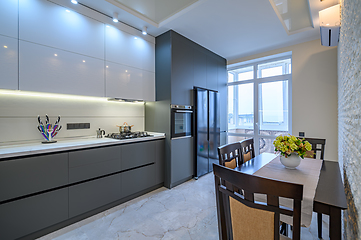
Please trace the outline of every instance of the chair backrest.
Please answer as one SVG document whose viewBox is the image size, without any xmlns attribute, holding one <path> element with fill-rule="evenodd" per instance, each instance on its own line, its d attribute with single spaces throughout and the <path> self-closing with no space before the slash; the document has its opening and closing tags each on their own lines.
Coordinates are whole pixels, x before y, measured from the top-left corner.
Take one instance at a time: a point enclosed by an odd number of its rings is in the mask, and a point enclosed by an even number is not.
<svg viewBox="0 0 361 240">
<path fill-rule="evenodd" d="M 303 195 L 303 185 L 269 179 L 247 174 L 215 164 L 213 164 L 213 169 L 215 177 L 215 184 L 219 235 L 219 239 L 223 240 L 238 239 L 280 239 L 279 231 L 280 227 L 280 214 L 291 216 L 293 217 L 293 224 L 292 239 L 296 240 L 300 240 L 301 207 L 301 203 Z M 279 197 L 283 197 L 293 199 L 293 209 L 286 208 L 279 205 Z M 266 194 L 267 198 L 267 203 L 263 204 L 254 200 L 254 193 Z M 233 190 L 236 188 L 243 190 L 243 196 Z"/>
<path fill-rule="evenodd" d="M 254 148 L 254 142 L 253 138 L 249 139 L 248 139 L 241 141 L 241 148 L 242 152 L 241 157 L 242 163 L 244 163 L 255 157 Z"/>
<path fill-rule="evenodd" d="M 324 154 L 326 139 L 310 138 L 305 138 L 305 140 L 309 142 L 312 146 L 312 150 L 308 153 L 305 154 L 305 157 L 317 159 L 324 159 Z M 301 139 L 303 138 L 301 137 L 300 137 Z"/>
<path fill-rule="evenodd" d="M 241 151 L 241 146 L 240 142 L 236 142 L 228 144 L 218 147 L 219 164 L 223 166 L 230 168 L 234 169 L 233 168 L 237 167 L 237 163 L 238 165 L 242 164 L 241 155 L 240 157 Z"/>
</svg>

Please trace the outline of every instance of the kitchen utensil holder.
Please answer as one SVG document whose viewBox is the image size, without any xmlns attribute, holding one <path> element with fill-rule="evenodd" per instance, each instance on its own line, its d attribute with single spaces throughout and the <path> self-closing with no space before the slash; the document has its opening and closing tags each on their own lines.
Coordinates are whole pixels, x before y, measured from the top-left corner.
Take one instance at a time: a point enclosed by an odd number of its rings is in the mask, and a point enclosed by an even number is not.
<svg viewBox="0 0 361 240">
<path fill-rule="evenodd" d="M 59 125 L 60 120 L 60 116 L 58 116 L 58 118 L 54 125 L 50 124 L 48 115 L 46 115 L 46 122 L 45 127 L 41 120 L 40 116 L 38 116 L 38 121 L 39 125 L 37 127 L 39 131 L 45 139 L 46 140 L 41 142 L 45 144 L 51 143 L 55 143 L 58 141 L 54 140 L 54 138 L 58 133 L 61 129 L 62 127 L 63 126 Z"/>
</svg>

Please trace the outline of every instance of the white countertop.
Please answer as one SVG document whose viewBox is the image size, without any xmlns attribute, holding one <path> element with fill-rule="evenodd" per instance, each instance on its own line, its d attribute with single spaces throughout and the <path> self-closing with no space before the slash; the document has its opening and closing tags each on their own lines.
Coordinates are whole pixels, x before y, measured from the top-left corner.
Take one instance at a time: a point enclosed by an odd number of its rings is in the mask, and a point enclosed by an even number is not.
<svg viewBox="0 0 361 240">
<path fill-rule="evenodd" d="M 147 141 L 157 139 L 161 139 L 165 138 L 165 134 L 161 133 L 147 132 L 153 136 L 137 138 L 120 140 L 109 138 L 98 138 L 94 137 L 84 138 L 80 138 L 68 140 L 59 140 L 55 143 L 43 144 L 41 142 L 37 143 L 22 144 L 16 145 L 4 146 L 0 147 L 0 159 L 8 158 L 11 157 L 28 156 L 36 154 L 49 153 L 53 153 L 61 151 L 73 150 L 78 149 L 83 149 L 95 147 L 113 145 L 137 142 Z"/>
</svg>

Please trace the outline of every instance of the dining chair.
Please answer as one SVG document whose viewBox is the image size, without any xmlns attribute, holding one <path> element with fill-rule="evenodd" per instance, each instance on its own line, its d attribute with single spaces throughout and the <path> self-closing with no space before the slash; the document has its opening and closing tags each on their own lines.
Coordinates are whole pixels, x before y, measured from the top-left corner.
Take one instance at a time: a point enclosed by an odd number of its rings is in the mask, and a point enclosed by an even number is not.
<svg viewBox="0 0 361 240">
<path fill-rule="evenodd" d="M 305 157 L 317 159 L 324 159 L 324 155 L 326 139 L 312 138 L 303 138 L 307 141 L 312 145 L 312 150 L 307 152 L 306 151 Z M 302 140 L 302 137 L 298 137 L 301 138 Z"/>
<path fill-rule="evenodd" d="M 226 167 L 234 169 L 234 168 L 243 163 L 241 157 L 241 143 L 239 142 L 233 142 L 235 143 L 231 143 L 218 147 L 219 164 Z"/>
<path fill-rule="evenodd" d="M 279 181 L 243 173 L 217 164 L 213 164 L 213 170 L 215 178 L 215 183 L 219 238 L 220 240 L 257 239 L 291 239 L 279 233 L 280 221 L 280 214 L 291 216 L 293 217 L 293 224 L 292 239 L 296 240 L 300 240 L 301 204 L 303 193 L 303 185 Z M 283 197 L 293 199 L 293 209 L 286 208 L 279 205 L 279 197 Z M 254 193 L 266 194 L 267 198 L 267 203 L 261 203 L 254 200 Z M 234 188 L 241 189 L 245 192 L 243 196 L 233 190 Z M 222 184 L 223 181 L 229 184 Z"/>
<path fill-rule="evenodd" d="M 242 152 L 241 157 L 242 163 L 244 163 L 255 157 L 254 148 L 254 139 L 252 138 L 250 139 L 248 139 L 241 141 L 241 148 Z"/>
</svg>

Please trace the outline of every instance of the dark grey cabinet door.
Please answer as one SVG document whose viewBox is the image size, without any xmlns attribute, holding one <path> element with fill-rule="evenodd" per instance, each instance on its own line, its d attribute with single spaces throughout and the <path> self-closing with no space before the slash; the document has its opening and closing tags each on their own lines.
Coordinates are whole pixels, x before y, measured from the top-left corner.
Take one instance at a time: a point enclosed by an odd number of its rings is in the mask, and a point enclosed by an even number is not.
<svg viewBox="0 0 361 240">
<path fill-rule="evenodd" d="M 68 183 L 68 153 L 62 153 L 56 154 L 42 156 L 22 158 L 18 159 L 0 162 L 0 201 L 6 200 L 33 193 L 65 185 Z"/>
<path fill-rule="evenodd" d="M 192 47 L 186 44 L 179 40 L 174 39 L 172 43 L 172 66 L 171 89 L 171 104 L 184 105 L 191 105 L 192 97 L 191 91 L 193 88 L 193 51 Z"/>
<path fill-rule="evenodd" d="M 87 182 L 73 186 L 69 187 L 69 218 L 74 217 L 81 214 L 92 210 L 117 200 L 121 198 L 121 179 L 120 174 L 114 175 Z"/>
<path fill-rule="evenodd" d="M 42 229 L 68 219 L 68 188 L 58 190 L 30 197 L 15 201 L 0 205 L 0 240 L 15 239 Z"/>
<path fill-rule="evenodd" d="M 156 159 L 155 153 L 156 145 L 155 141 L 148 141 L 150 142 L 145 142 L 135 143 L 129 144 L 122 146 L 122 150 L 121 155 L 122 153 L 121 169 L 124 170 L 144 165 L 151 163 L 155 163 L 155 157 Z"/>
<path fill-rule="evenodd" d="M 126 197 L 135 193 L 139 192 L 155 185 L 156 178 L 156 174 L 155 164 L 152 164 L 147 166 L 127 171 L 122 173 L 121 178 L 122 176 L 122 183 L 121 181 L 122 187 L 121 186 L 122 191 L 122 197 Z"/>
<path fill-rule="evenodd" d="M 215 57 L 207 56 L 207 89 L 213 90 L 217 91 L 218 87 L 218 63 L 216 58 Z"/>
<path fill-rule="evenodd" d="M 220 94 L 220 131 L 222 132 L 227 130 L 227 119 L 228 121 L 227 112 L 227 80 L 228 82 L 227 75 L 226 62 L 224 59 L 220 59 L 219 61 L 218 59 L 218 91 Z"/>
<path fill-rule="evenodd" d="M 171 143 L 171 180 L 172 184 L 176 183 L 187 178 L 192 177 L 194 172 L 193 147 L 193 137 L 188 138 L 171 139 Z"/>
<path fill-rule="evenodd" d="M 194 86 L 198 87 L 207 88 L 207 55 L 204 53 L 196 49 L 195 48 L 193 53 L 194 59 Z"/>
<path fill-rule="evenodd" d="M 156 180 L 155 184 L 159 184 L 164 182 L 165 170 L 165 140 L 160 140 L 156 141 Z"/>
<path fill-rule="evenodd" d="M 96 177 L 119 171 L 121 170 L 121 146 L 113 146 L 111 147 L 106 147 L 86 150 L 82 150 L 69 153 L 69 182 L 72 183 Z"/>
</svg>

